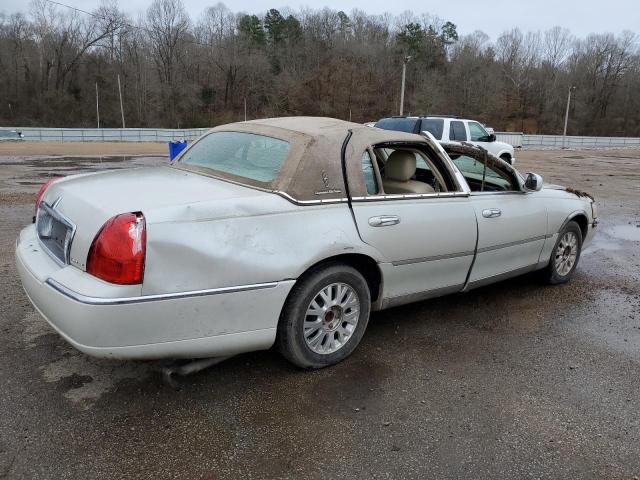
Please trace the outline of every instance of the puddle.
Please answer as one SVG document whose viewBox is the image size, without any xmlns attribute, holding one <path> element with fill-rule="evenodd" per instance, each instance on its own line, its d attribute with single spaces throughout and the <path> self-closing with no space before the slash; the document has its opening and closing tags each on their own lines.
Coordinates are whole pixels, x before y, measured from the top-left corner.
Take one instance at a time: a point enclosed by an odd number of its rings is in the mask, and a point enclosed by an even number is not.
<svg viewBox="0 0 640 480">
<path fill-rule="evenodd" d="M 163 166 L 169 163 L 167 157 L 156 155 L 112 155 L 108 156 L 73 156 L 29 157 L 16 161 L 15 157 L 8 161 L 4 161 L 0 157 L 0 166 L 11 166 L 26 167 L 21 170 L 21 175 L 12 178 L 10 182 L 14 185 L 29 187 L 35 187 L 42 184 L 42 178 L 46 178 L 94 172 L 104 170 L 115 170 L 127 168 L 146 166 Z"/>
<path fill-rule="evenodd" d="M 79 385 L 73 385 L 63 393 L 66 398 L 84 409 L 89 409 L 105 394 L 116 389 L 119 383 L 124 380 L 135 379 L 139 380 L 147 377 L 151 371 L 149 365 L 144 363 L 121 362 L 98 359 L 94 359 L 74 351 L 70 351 L 71 354 L 40 368 L 45 381 L 52 383 L 59 382 L 64 379 L 77 377 L 83 380 Z"/>
<path fill-rule="evenodd" d="M 120 155 L 116 156 L 77 156 L 55 157 L 40 157 L 25 159 L 21 164 L 36 168 L 46 168 L 65 167 L 69 169 L 96 166 L 103 164 L 124 163 L 129 162 L 133 163 L 137 160 L 152 159 L 167 160 L 159 156 L 141 156 Z"/>
<path fill-rule="evenodd" d="M 608 229 L 606 233 L 610 235 L 615 238 L 625 240 L 625 241 L 640 242 L 640 224 L 631 224 L 629 225 L 622 225 L 614 226 Z"/>
</svg>

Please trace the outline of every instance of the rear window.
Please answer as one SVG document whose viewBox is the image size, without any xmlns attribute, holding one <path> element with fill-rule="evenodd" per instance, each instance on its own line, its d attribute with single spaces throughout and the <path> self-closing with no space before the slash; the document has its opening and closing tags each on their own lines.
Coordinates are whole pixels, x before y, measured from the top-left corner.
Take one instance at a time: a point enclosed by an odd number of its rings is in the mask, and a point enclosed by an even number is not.
<svg viewBox="0 0 640 480">
<path fill-rule="evenodd" d="M 419 121 L 418 119 L 404 118 L 386 118 L 378 121 L 375 125 L 375 127 L 387 130 L 398 131 L 410 133 L 418 133 L 416 128 Z"/>
<path fill-rule="evenodd" d="M 441 140 L 442 138 L 444 127 L 444 119 L 423 119 L 421 125 L 421 131 L 427 131 L 433 135 L 437 140 Z"/>
<path fill-rule="evenodd" d="M 266 136 L 248 133 L 236 132 L 212 132 L 204 137 L 192 146 L 179 160 L 183 164 L 203 167 L 260 182 L 271 182 L 276 177 L 288 154 L 290 146 L 287 141 Z"/>
</svg>

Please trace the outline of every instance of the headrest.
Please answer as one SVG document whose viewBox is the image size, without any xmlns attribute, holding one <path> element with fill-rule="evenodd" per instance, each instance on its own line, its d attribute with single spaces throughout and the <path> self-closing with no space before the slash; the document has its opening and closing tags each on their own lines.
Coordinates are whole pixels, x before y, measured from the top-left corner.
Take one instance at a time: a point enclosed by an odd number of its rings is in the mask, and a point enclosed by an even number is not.
<svg viewBox="0 0 640 480">
<path fill-rule="evenodd" d="M 394 150 L 389 156 L 385 165 L 385 176 L 387 179 L 405 182 L 411 179 L 415 173 L 416 169 L 416 158 L 413 152 L 406 150 Z"/>
</svg>

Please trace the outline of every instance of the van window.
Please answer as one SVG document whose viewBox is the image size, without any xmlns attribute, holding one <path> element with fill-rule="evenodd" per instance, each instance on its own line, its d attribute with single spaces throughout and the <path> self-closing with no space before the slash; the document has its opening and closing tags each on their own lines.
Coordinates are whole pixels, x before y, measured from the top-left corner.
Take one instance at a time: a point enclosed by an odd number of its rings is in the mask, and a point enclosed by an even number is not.
<svg viewBox="0 0 640 480">
<path fill-rule="evenodd" d="M 470 133 L 471 141 L 475 141 L 486 142 L 489 140 L 489 135 L 483 127 L 477 122 L 469 122 L 468 125 Z"/>
<path fill-rule="evenodd" d="M 396 118 L 393 117 L 389 118 L 385 118 L 378 121 L 375 125 L 375 127 L 387 130 L 398 131 L 410 133 L 418 133 L 417 129 L 419 122 L 419 120 L 415 118 L 410 118 L 398 117 Z"/>
<path fill-rule="evenodd" d="M 444 119 L 432 119 L 422 119 L 420 132 L 427 131 L 434 136 L 436 140 L 442 140 L 443 133 L 444 127 Z"/>
<path fill-rule="evenodd" d="M 463 121 L 450 121 L 450 128 L 449 139 L 453 141 L 466 141 L 467 137 L 465 127 Z"/>
</svg>

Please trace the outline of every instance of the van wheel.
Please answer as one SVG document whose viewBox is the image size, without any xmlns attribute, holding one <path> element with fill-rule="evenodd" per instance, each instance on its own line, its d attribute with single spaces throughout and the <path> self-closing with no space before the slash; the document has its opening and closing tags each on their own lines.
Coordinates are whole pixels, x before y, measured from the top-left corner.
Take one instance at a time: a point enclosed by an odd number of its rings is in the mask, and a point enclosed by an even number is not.
<svg viewBox="0 0 640 480">
<path fill-rule="evenodd" d="M 512 165 L 512 159 L 510 155 L 506 154 L 502 154 L 500 157 L 502 160 L 511 165 Z"/>
<path fill-rule="evenodd" d="M 574 273 L 580 257 L 582 244 L 582 232 L 578 224 L 573 221 L 569 221 L 565 226 L 560 233 L 551 255 L 549 264 L 545 272 L 546 280 L 551 284 L 559 284 L 568 282 Z"/>
<path fill-rule="evenodd" d="M 326 265 L 308 272 L 300 278 L 291 291 L 283 309 L 279 320 L 276 343 L 283 356 L 300 368 L 320 368 L 335 364 L 343 360 L 355 350 L 365 332 L 369 319 L 371 304 L 370 293 L 366 280 L 357 270 L 349 266 L 335 263 Z"/>
</svg>

